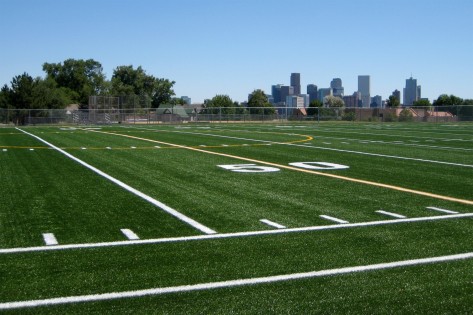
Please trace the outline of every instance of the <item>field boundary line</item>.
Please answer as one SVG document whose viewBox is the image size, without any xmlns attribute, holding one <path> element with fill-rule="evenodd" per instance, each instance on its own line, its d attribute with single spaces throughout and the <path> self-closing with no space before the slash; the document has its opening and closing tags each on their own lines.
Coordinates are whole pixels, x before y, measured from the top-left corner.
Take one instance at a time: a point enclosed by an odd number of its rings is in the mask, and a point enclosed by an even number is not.
<svg viewBox="0 0 473 315">
<path fill-rule="evenodd" d="M 209 234 L 213 234 L 217 232 L 188 217 L 174 209 L 136 189 L 113 177 L 91 165 L 85 162 L 52 144 L 41 138 L 33 134 L 27 132 L 19 128 L 14 128 L 40 141 L 69 158 L 87 168 L 97 174 L 105 178 L 133 194 L 145 200 L 161 209 L 169 214 L 199 230 L 204 233 Z"/>
<path fill-rule="evenodd" d="M 354 223 L 325 225 L 317 226 L 293 228 L 240 232 L 202 235 L 151 239 L 144 239 L 93 243 L 69 244 L 50 246 L 21 247 L 15 248 L 8 248 L 0 249 L 0 255 L 7 254 L 63 250 L 108 247 L 138 245 L 166 243 L 172 243 L 194 241 L 222 239 L 228 239 L 242 237 L 247 237 L 307 232 L 327 230 L 377 226 L 384 225 L 432 221 L 452 219 L 469 218 L 473 217 L 473 213 L 463 213 L 461 214 L 456 214 L 435 216 L 412 218 L 383 220 L 379 221 L 373 221 Z"/>
<path fill-rule="evenodd" d="M 27 308 L 64 304 L 79 303 L 142 297 L 177 293 L 228 288 L 271 283 L 292 281 L 312 278 L 333 276 L 356 273 L 398 268 L 438 263 L 451 262 L 461 260 L 473 259 L 473 252 L 459 254 L 404 260 L 391 262 L 338 268 L 307 272 L 262 277 L 250 278 L 185 285 L 166 287 L 161 287 L 129 291 L 114 292 L 84 295 L 68 296 L 44 299 L 9 302 L 0 303 L 0 310 Z"/>
<path fill-rule="evenodd" d="M 357 183 L 399 191 L 423 196 L 437 199 L 470 205 L 473 205 L 473 201 L 469 200 L 436 194 L 402 187 L 393 185 L 380 183 L 371 181 L 333 174 L 300 168 L 254 159 L 223 153 L 210 151 L 197 148 L 150 139 L 117 133 L 115 132 L 109 132 L 94 130 L 90 130 L 90 132 L 100 133 L 114 135 L 148 142 L 164 144 L 170 146 L 203 153 L 220 156 L 267 165 L 280 168 L 311 174 L 323 176 Z"/>
</svg>

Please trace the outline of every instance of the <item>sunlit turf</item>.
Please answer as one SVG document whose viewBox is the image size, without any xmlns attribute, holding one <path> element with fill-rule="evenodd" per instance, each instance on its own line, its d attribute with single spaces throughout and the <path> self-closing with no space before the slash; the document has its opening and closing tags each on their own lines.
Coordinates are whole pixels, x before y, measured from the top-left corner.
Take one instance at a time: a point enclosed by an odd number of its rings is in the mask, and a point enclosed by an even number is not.
<svg viewBox="0 0 473 315">
<path fill-rule="evenodd" d="M 328 215 L 354 223 L 394 219 L 375 212 L 381 209 L 411 218 L 441 215 L 426 208 L 432 206 L 462 213 L 473 212 L 473 124 L 298 124 L 236 124 L 137 126 L 53 127 L 22 128 L 219 233 L 267 230 L 274 229 L 259 222 L 264 218 L 291 228 L 336 224 L 319 216 Z M 471 252 L 471 218 L 447 220 L 212 240 L 42 252 L 0 254 L 0 271 L 4 280 L 0 296 L 0 302 L 134 290 L 286 274 Z M 126 240 L 120 228 L 130 228 L 143 239 L 197 235 L 201 232 L 96 174 L 32 137 L 12 128 L 0 129 L 0 187 L 4 196 L 0 202 L 0 248 L 43 246 L 42 233 L 54 233 L 61 245 Z M 29 310 L 60 313 L 115 310 L 168 313 L 261 313 L 266 311 L 307 313 L 314 312 L 429 312 L 441 310 L 464 312 L 471 301 L 472 285 L 460 277 L 469 273 L 471 262 L 465 261 L 272 284 L 143 298 L 38 308 Z M 319 171 L 343 177 L 334 178 L 285 167 L 294 162 L 327 162 L 350 166 L 346 169 Z M 218 166 L 237 164 L 254 164 L 279 168 L 276 173 L 237 173 Z M 380 187 L 376 183 L 431 193 L 432 197 Z M 437 282 L 435 287 L 429 278 L 429 273 Z M 353 182 L 348 179 L 364 180 L 368 183 Z M 442 197 L 461 199 L 457 203 Z"/>
</svg>

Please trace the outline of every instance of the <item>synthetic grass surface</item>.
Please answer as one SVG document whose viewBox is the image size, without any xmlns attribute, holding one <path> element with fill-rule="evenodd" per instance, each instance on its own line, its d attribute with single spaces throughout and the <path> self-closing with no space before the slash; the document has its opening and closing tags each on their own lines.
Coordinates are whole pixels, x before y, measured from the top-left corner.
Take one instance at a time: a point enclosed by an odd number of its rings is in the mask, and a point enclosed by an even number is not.
<svg viewBox="0 0 473 315">
<path fill-rule="evenodd" d="M 319 171 L 345 177 L 392 185 L 472 201 L 473 175 L 473 124 L 442 125 L 420 124 L 314 124 L 245 125 L 101 127 L 92 130 L 51 127 L 23 128 L 65 151 L 220 233 L 273 229 L 258 220 L 265 218 L 290 228 L 334 224 L 319 215 L 328 215 L 354 223 L 391 219 L 374 211 L 382 209 L 411 217 L 442 215 L 425 208 L 433 206 L 465 213 L 473 212 L 471 205 L 282 168 L 292 162 L 326 162 L 348 165 L 349 169 Z M 1 302 L 132 290 L 278 275 L 471 252 L 471 218 L 458 219 L 225 239 L 28 253 L 0 254 L 2 282 Z M 0 249 L 42 245 L 42 233 L 54 233 L 60 244 L 68 244 L 125 240 L 120 228 L 130 228 L 143 239 L 197 235 L 201 232 L 103 178 L 35 139 L 14 129 L 3 129 L 0 140 L 1 178 L 1 188 L 5 196 L 0 203 Z M 28 311 L 64 313 L 96 311 L 178 313 L 345 312 L 435 312 L 444 310 L 465 311 L 471 300 L 472 284 L 461 277 L 471 277 L 471 261 L 463 261 L 245 287 L 174 294 L 152 297 L 37 308 Z M 281 166 L 277 173 L 237 173 L 222 168 L 217 165 L 250 164 L 245 158 Z"/>
</svg>

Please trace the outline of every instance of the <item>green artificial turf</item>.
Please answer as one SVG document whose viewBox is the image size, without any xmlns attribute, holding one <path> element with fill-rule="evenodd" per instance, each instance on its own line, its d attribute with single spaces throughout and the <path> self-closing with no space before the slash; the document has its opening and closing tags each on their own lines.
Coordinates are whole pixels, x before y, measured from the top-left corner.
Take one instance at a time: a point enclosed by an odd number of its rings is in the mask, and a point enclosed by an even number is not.
<svg viewBox="0 0 473 315">
<path fill-rule="evenodd" d="M 320 217 L 325 214 L 354 223 L 395 219 L 376 212 L 381 209 L 411 218 L 446 215 L 426 208 L 431 206 L 465 213 L 472 213 L 473 187 L 473 124 L 289 124 L 237 124 L 138 126 L 100 126 L 93 130 L 83 128 L 37 127 L 22 128 L 62 149 L 85 162 L 219 233 L 231 233 L 274 229 L 259 220 L 267 219 L 290 228 L 337 224 Z M 0 254 L 1 302 L 135 290 L 288 274 L 472 252 L 472 218 L 455 219 L 259 236 L 55 251 Z M 198 235 L 202 232 L 125 190 L 30 136 L 12 128 L 0 129 L 0 187 L 3 196 L 0 202 L 0 248 L 43 246 L 42 233 L 54 233 L 61 245 L 126 240 L 120 229 L 129 228 L 143 239 Z M 74 313 L 100 312 L 137 313 L 394 313 L 463 313 L 472 303 L 471 260 L 461 261 L 251 286 L 109 301 L 16 310 L 17 312 Z M 327 162 L 350 166 L 342 170 L 321 170 L 322 174 L 335 174 L 344 178 L 334 178 L 285 167 L 294 162 Z M 277 173 L 240 173 L 227 170 L 218 165 L 254 164 L 279 168 Z M 431 197 L 380 187 L 375 182 L 438 195 Z M 446 200 L 442 196 L 462 199 L 458 202 Z M 348 179 L 364 180 L 374 184 L 353 182 Z"/>
</svg>

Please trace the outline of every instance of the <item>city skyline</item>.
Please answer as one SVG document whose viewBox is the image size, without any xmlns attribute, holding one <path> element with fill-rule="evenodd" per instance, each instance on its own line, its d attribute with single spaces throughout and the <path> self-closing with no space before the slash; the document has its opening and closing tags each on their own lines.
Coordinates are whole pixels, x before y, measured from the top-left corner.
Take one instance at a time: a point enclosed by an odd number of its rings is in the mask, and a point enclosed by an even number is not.
<svg viewBox="0 0 473 315">
<path fill-rule="evenodd" d="M 300 0 L 291 1 L 291 8 L 297 12 L 297 19 L 289 21 L 280 14 L 285 6 L 283 0 L 237 0 L 221 1 L 213 0 L 139 1 L 123 0 L 119 2 L 86 0 L 65 2 L 54 0 L 35 1 L 31 0 L 3 0 L 1 9 L 7 13 L 0 21 L 4 36 L 0 56 L 0 85 L 9 84 L 12 78 L 25 72 L 34 77 L 44 75 L 41 64 L 62 62 L 67 59 L 94 59 L 102 64 L 106 77 L 110 79 L 116 67 L 124 65 L 140 66 L 150 75 L 175 81 L 174 91 L 178 97 L 185 95 L 197 103 L 219 94 L 229 95 L 234 101 L 243 102 L 254 89 L 261 89 L 271 95 L 271 85 L 278 83 L 288 84 L 288 73 L 301 73 L 300 84 L 303 92 L 309 83 L 326 89 L 334 78 L 342 78 L 345 96 L 357 91 L 357 75 L 369 74 L 371 78 L 371 94 L 388 98 L 395 89 L 402 91 L 406 78 L 415 77 L 422 86 L 422 96 L 433 100 L 445 93 L 473 99 L 473 58 L 470 53 L 473 49 L 473 1 L 465 0 L 440 1 L 414 0 L 387 0 L 339 1 L 336 12 L 329 3 Z M 372 49 L 359 44 L 361 40 L 373 40 L 380 49 Z M 417 36 L 405 36 L 414 32 Z M 366 20 L 359 16 L 370 16 Z"/>
<path fill-rule="evenodd" d="M 382 96 L 378 94 L 371 93 L 371 75 L 358 75 L 358 89 L 351 93 L 345 94 L 345 91 L 342 78 L 333 78 L 330 83 L 330 87 L 325 87 L 312 83 L 306 85 L 306 92 L 302 92 L 301 85 L 301 73 L 291 73 L 290 76 L 289 84 L 280 83 L 271 86 L 271 92 L 267 93 L 269 102 L 276 106 L 284 106 L 284 104 L 290 107 L 294 107 L 295 97 L 301 97 L 303 101 L 297 99 L 299 105 L 296 107 L 309 107 L 310 102 L 317 100 L 323 103 L 326 96 L 334 96 L 342 99 L 347 107 L 362 107 L 366 108 L 375 107 L 385 107 L 385 103 L 391 95 L 396 97 L 402 106 L 412 106 L 414 102 L 422 99 L 421 90 L 421 86 L 417 84 L 417 80 L 412 77 L 405 80 L 405 86 L 403 89 L 403 94 L 397 89 L 387 96 Z M 301 102 L 305 105 L 300 106 Z"/>
</svg>

